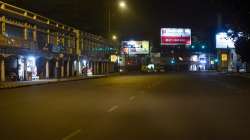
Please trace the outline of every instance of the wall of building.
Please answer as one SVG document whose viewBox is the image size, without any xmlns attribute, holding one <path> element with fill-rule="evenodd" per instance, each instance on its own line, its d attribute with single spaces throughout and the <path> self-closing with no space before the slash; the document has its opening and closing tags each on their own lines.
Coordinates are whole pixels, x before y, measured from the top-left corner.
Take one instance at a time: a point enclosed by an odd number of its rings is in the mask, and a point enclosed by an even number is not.
<svg viewBox="0 0 250 140">
<path fill-rule="evenodd" d="M 41 79 L 56 78 L 65 78 L 75 76 L 87 75 L 88 71 L 93 74 L 104 74 L 114 72 L 114 63 L 111 63 L 110 58 L 110 54 L 116 54 L 117 52 L 118 45 L 107 40 L 100 36 L 87 33 L 76 28 L 68 26 L 24 9 L 13 6 L 6 3 L 0 2 L 1 7 L 0 10 L 0 48 L 1 62 L 1 81 L 10 80 L 10 75 L 16 72 L 17 80 L 30 80 L 29 75 L 30 63 L 30 59 L 34 60 L 34 68 L 37 74 L 33 74 L 33 78 L 37 77 Z M 11 65 L 16 65 L 15 67 L 11 67 Z"/>
</svg>

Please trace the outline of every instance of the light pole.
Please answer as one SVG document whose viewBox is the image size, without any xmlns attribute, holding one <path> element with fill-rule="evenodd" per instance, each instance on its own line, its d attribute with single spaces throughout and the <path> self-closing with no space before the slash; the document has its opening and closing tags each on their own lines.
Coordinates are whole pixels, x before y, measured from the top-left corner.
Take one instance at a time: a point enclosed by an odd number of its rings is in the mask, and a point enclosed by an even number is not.
<svg viewBox="0 0 250 140">
<path fill-rule="evenodd" d="M 118 39 L 116 35 L 113 35 L 112 38 L 113 41 L 117 41 L 117 39 Z"/>
<path fill-rule="evenodd" d="M 108 18 L 107 16 L 108 22 L 107 20 L 108 23 L 107 28 L 108 36 L 110 36 L 111 32 L 111 10 L 113 2 L 113 0 L 110 0 L 107 5 L 107 14 Z M 121 0 L 119 1 L 118 2 L 118 8 L 124 10 L 127 8 L 127 5 L 125 1 Z"/>
</svg>

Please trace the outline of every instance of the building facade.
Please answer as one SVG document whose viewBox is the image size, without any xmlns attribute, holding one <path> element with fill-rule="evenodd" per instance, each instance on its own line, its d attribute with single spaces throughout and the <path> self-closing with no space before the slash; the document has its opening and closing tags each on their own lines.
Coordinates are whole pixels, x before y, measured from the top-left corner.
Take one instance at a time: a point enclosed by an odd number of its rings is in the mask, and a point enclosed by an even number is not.
<svg viewBox="0 0 250 140">
<path fill-rule="evenodd" d="M 18 80 L 28 80 L 72 77 L 84 75 L 92 75 L 105 74 L 115 72 L 115 67 L 116 63 L 110 61 L 110 56 L 119 52 L 117 50 L 119 45 L 109 41 L 100 36 L 91 34 L 42 16 L 24 9 L 19 8 L 0 1 L 0 63 L 1 81 Z"/>
</svg>

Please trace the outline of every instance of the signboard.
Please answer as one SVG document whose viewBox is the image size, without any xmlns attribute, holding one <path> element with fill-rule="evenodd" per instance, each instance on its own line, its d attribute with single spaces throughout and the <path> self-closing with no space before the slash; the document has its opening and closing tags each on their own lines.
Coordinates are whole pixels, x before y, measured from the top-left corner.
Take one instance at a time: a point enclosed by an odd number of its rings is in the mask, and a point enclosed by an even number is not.
<svg viewBox="0 0 250 140">
<path fill-rule="evenodd" d="M 224 62 L 228 61 L 228 55 L 226 54 L 221 54 L 221 60 Z"/>
<path fill-rule="evenodd" d="M 125 57 L 122 56 L 118 58 L 118 62 L 119 66 L 125 66 Z"/>
<path fill-rule="evenodd" d="M 191 29 L 177 28 L 162 28 L 161 31 L 161 45 L 191 45 Z"/>
<path fill-rule="evenodd" d="M 216 35 L 216 48 L 223 49 L 231 48 L 235 48 L 234 42 L 232 38 L 229 37 L 227 33 L 223 32 L 219 33 Z"/>
<path fill-rule="evenodd" d="M 111 55 L 110 58 L 111 62 L 117 62 L 118 58 L 118 56 L 116 55 Z"/>
<path fill-rule="evenodd" d="M 124 54 L 132 55 L 145 54 L 149 54 L 149 41 L 123 41 L 122 44 L 121 53 Z"/>
</svg>

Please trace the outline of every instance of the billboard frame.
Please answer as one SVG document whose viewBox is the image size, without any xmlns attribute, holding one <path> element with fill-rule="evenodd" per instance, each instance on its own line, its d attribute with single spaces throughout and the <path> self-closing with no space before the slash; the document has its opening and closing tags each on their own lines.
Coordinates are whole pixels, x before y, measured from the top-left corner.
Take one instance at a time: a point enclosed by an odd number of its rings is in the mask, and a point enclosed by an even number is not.
<svg viewBox="0 0 250 140">
<path fill-rule="evenodd" d="M 175 46 L 182 45 L 187 46 L 192 45 L 192 32 L 191 28 L 161 28 L 160 33 L 160 45 L 163 46 Z M 163 37 L 168 37 L 167 36 L 163 36 L 162 33 L 162 32 L 164 29 L 167 30 L 174 30 L 179 31 L 177 30 L 181 31 L 179 30 L 185 31 L 189 31 L 190 33 L 190 35 L 188 36 L 180 36 L 179 37 L 179 38 L 187 37 L 190 43 L 189 44 L 185 43 L 187 44 L 181 43 L 163 43 Z M 178 36 L 174 36 L 177 38 Z"/>
<path fill-rule="evenodd" d="M 121 50 L 121 54 L 128 55 L 149 55 L 150 53 L 150 41 L 146 40 L 129 40 L 127 41 L 122 41 L 121 44 L 121 48 L 124 49 L 128 49 L 128 52 L 127 53 Z M 144 49 L 144 45 L 142 44 L 147 43 L 147 49 L 146 47 L 147 51 L 146 53 L 143 53 L 143 50 L 141 54 L 140 51 L 136 52 L 138 51 L 136 49 L 139 47 L 135 47 L 134 49 L 137 51 L 134 52 L 131 52 L 131 48 L 132 50 L 133 48 L 127 47 L 124 47 L 124 43 L 128 42 L 126 43 L 133 42 L 134 42 L 138 44 L 140 44 L 137 42 L 140 42 Z"/>
</svg>

